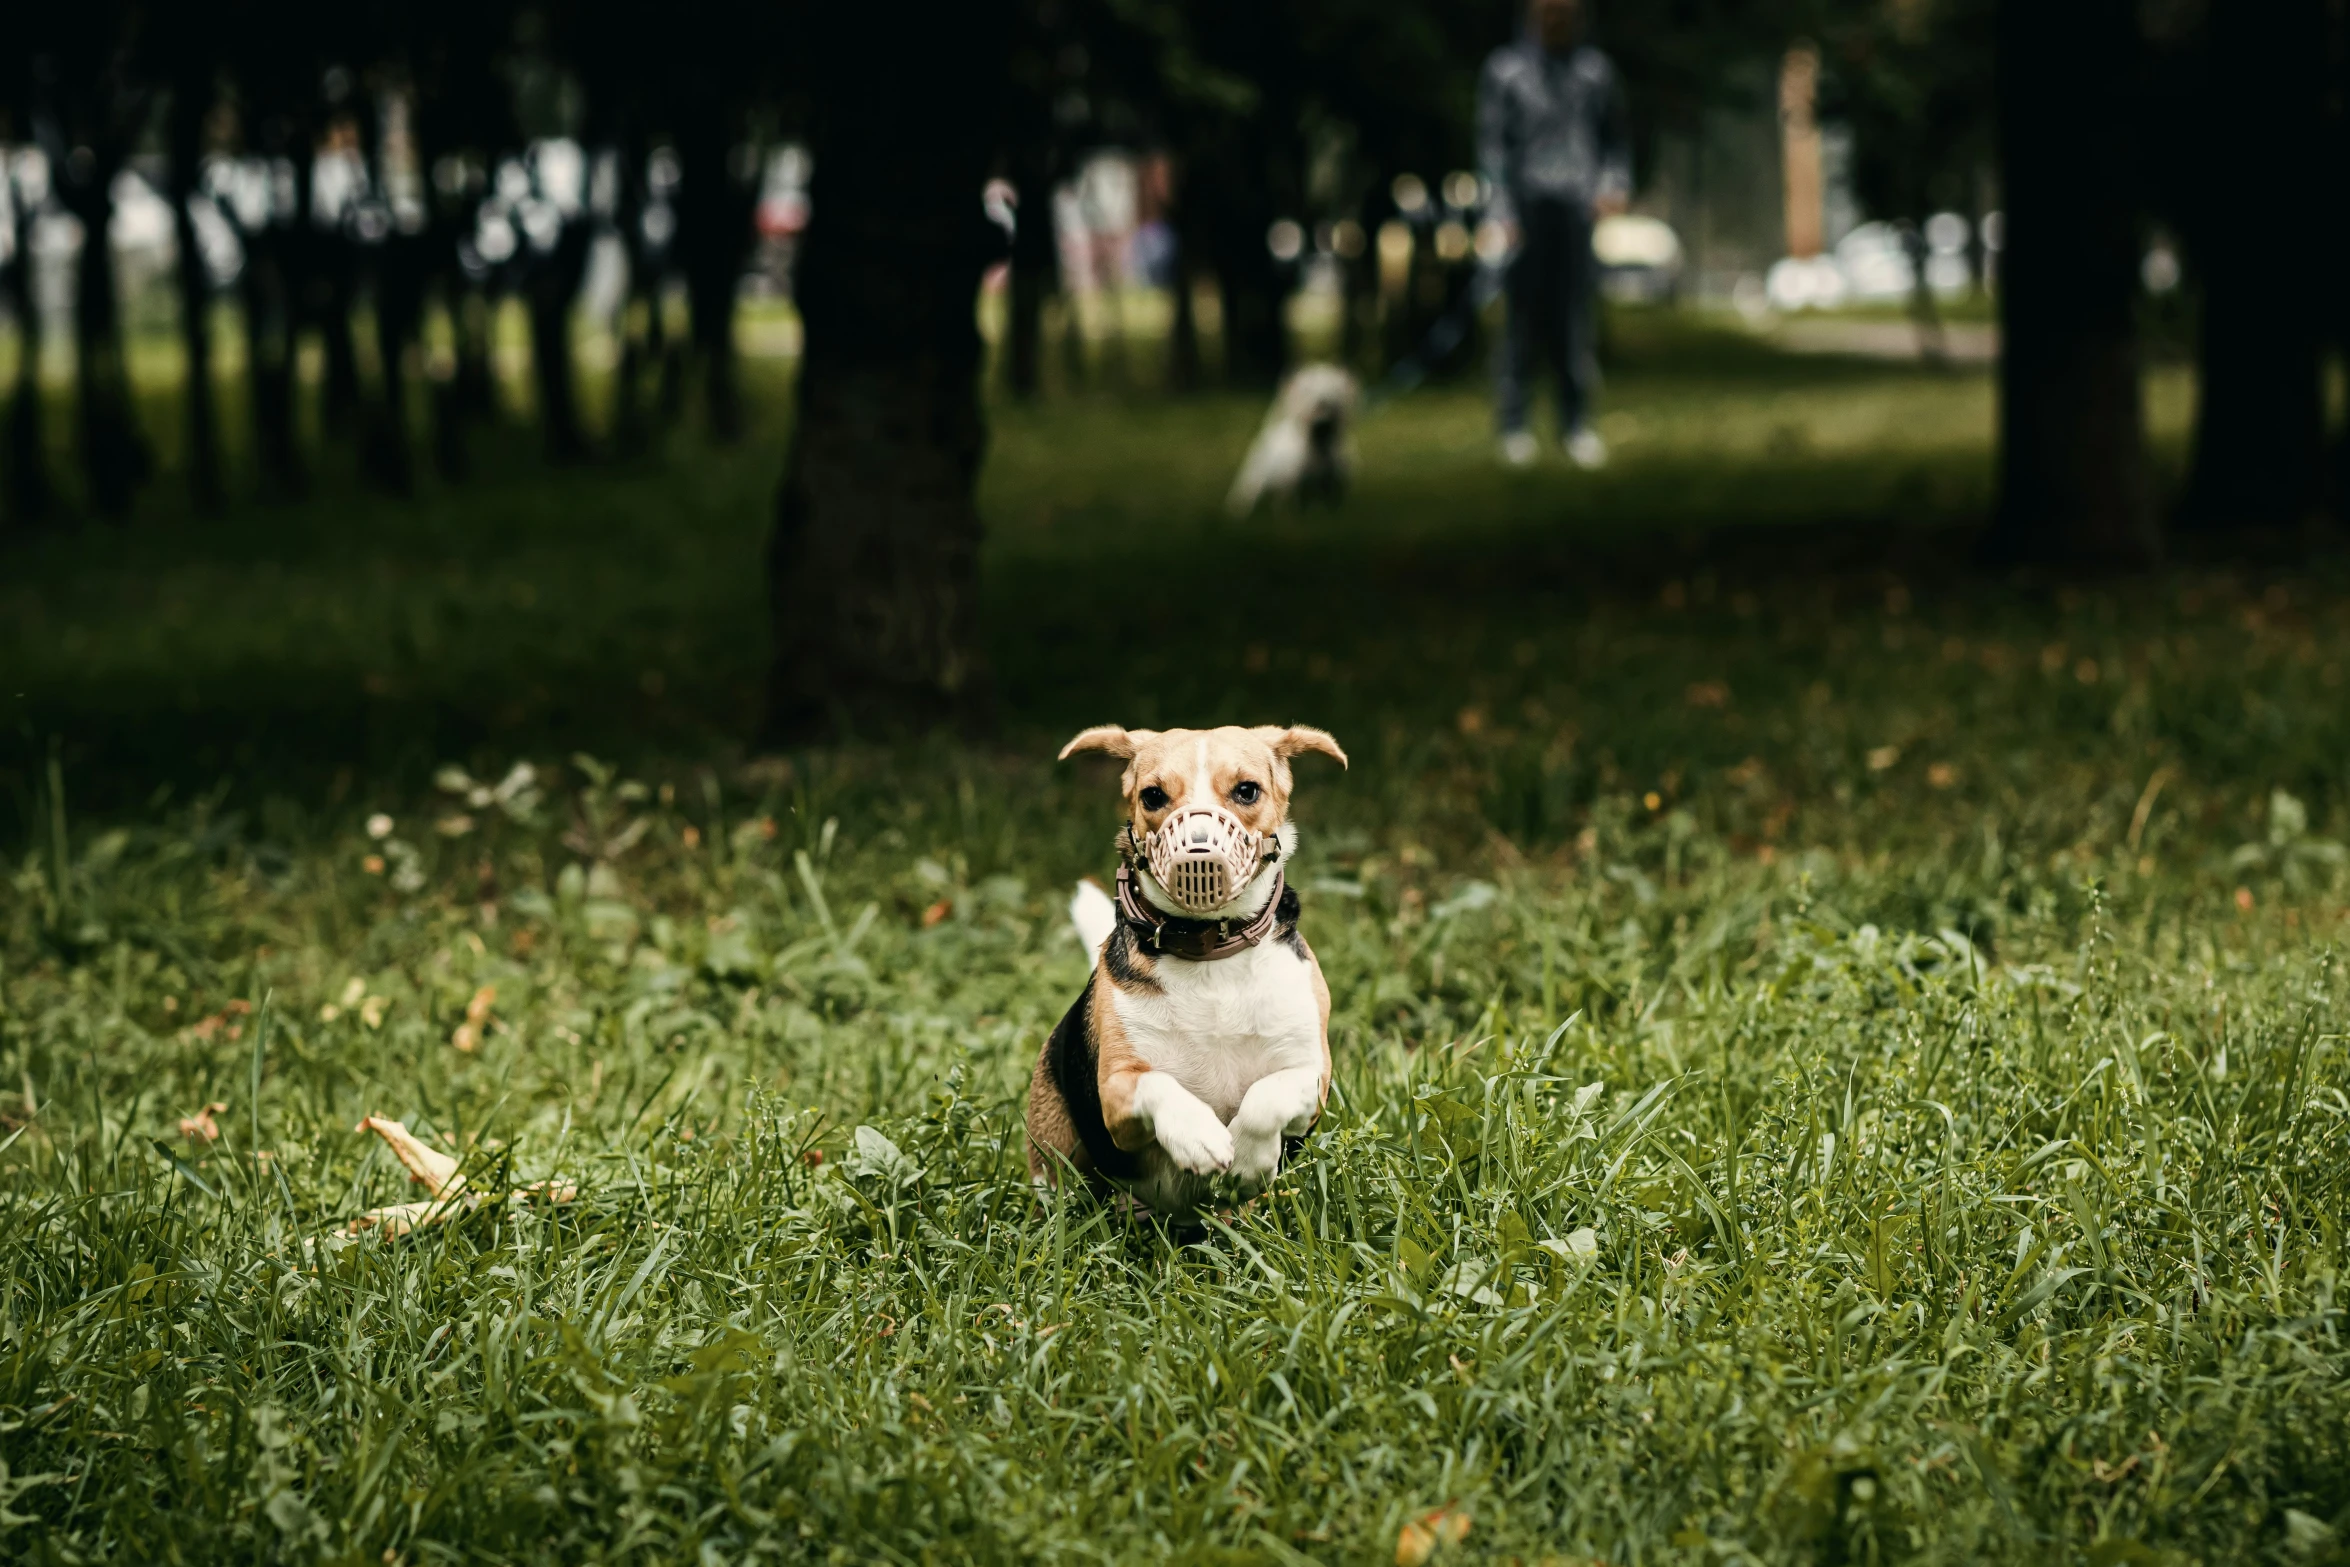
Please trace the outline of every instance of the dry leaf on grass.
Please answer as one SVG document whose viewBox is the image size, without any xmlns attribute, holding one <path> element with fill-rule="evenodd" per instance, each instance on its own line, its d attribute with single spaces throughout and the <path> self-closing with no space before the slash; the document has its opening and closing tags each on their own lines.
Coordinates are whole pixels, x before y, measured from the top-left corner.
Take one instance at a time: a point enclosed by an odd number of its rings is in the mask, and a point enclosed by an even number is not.
<svg viewBox="0 0 2350 1567">
<path fill-rule="evenodd" d="M 462 1052 L 470 1053 L 477 1049 L 497 993 L 495 986 L 486 985 L 479 988 L 470 1000 L 465 1010 L 465 1019 L 454 1032 L 451 1039 L 452 1046 Z"/>
<path fill-rule="evenodd" d="M 454 1157 L 428 1147 L 397 1120 L 370 1115 L 355 1126 L 355 1131 L 377 1133 L 414 1180 L 436 1197 L 455 1194 L 464 1184 Z"/>
<path fill-rule="evenodd" d="M 349 1223 L 346 1232 L 356 1235 L 372 1229 L 388 1237 L 402 1236 L 419 1227 L 444 1222 L 489 1200 L 483 1194 L 469 1189 L 456 1159 L 423 1143 L 398 1120 L 369 1115 L 354 1130 L 376 1132 L 415 1181 L 432 1194 L 431 1199 L 376 1208 Z M 517 1188 L 506 1195 L 511 1203 L 535 1197 L 558 1203 L 569 1203 L 577 1197 L 576 1184 L 561 1180 L 545 1180 Z"/>
<path fill-rule="evenodd" d="M 199 1140 L 208 1144 L 218 1140 L 220 1133 L 215 1117 L 228 1109 L 227 1103 L 215 1101 L 208 1104 L 178 1122 L 181 1136 Z"/>
<path fill-rule="evenodd" d="M 1438 1508 L 1405 1523 L 1399 1532 L 1395 1553 L 1396 1567 L 1423 1567 L 1439 1547 L 1458 1544 L 1469 1532 L 1472 1520 L 1465 1510 Z"/>
</svg>

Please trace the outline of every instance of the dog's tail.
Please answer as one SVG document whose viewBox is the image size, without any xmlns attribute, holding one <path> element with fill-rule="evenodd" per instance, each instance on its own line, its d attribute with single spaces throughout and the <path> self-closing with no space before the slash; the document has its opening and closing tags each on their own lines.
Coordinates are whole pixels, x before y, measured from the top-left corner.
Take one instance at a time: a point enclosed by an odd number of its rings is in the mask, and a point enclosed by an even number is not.
<svg viewBox="0 0 2350 1567">
<path fill-rule="evenodd" d="M 1115 929 L 1117 918 L 1116 906 L 1110 897 L 1096 881 L 1089 878 L 1078 881 L 1068 907 L 1070 920 L 1090 956 L 1098 957 Z"/>
</svg>

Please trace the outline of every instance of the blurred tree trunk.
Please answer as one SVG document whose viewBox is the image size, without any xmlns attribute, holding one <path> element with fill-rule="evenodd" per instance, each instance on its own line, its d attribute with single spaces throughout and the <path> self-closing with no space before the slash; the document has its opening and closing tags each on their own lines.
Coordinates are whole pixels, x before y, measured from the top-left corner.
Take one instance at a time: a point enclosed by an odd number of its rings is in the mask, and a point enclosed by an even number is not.
<svg viewBox="0 0 2350 1567">
<path fill-rule="evenodd" d="M 1371 373 L 1376 367 L 1371 366 L 1378 312 L 1378 283 L 1375 256 L 1366 246 L 1363 253 L 1342 258 L 1340 361 L 1358 374 Z"/>
<path fill-rule="evenodd" d="M 239 234 L 247 253 L 241 288 L 255 446 L 271 491 L 280 498 L 295 498 L 307 487 L 295 420 L 301 316 L 301 274 L 308 223 L 308 155 L 314 143 L 306 119 L 286 115 L 269 123 L 263 141 L 264 155 L 291 163 L 295 177 L 289 190 L 273 193 L 267 214 L 256 228 Z"/>
<path fill-rule="evenodd" d="M 1040 392 L 1044 305 L 1057 265 L 1051 169 L 1043 149 L 1029 151 L 1021 161 L 1015 231 L 1007 297 L 1005 358 L 1007 386 L 1016 397 L 1033 398 Z"/>
<path fill-rule="evenodd" d="M 446 376 L 435 375 L 428 380 L 434 466 L 442 480 L 460 480 L 471 471 L 466 432 L 475 412 L 470 404 L 464 374 L 467 346 L 466 312 L 471 293 L 454 267 L 443 269 L 438 297 L 452 337 L 453 361 Z"/>
<path fill-rule="evenodd" d="M 2342 195 L 2350 184 L 2350 12 L 2336 11 L 2331 17 L 2327 104 L 2323 114 L 2326 190 L 2335 193 L 2322 213 L 2321 244 L 2327 256 L 2339 256 L 2350 241 L 2350 201 Z M 2350 519 L 2350 423 L 2332 435 L 2328 467 L 2335 518 Z M 2350 367 L 2350 302 L 2339 288 L 2327 288 L 2323 294 L 2329 306 L 2326 323 L 2334 350 Z"/>
<path fill-rule="evenodd" d="M 679 133 L 681 168 L 678 247 L 689 298 L 692 339 L 705 378 L 708 414 L 714 438 L 729 443 L 741 437 L 743 424 L 733 331 L 738 286 L 752 233 L 751 221 L 757 198 L 757 184 L 735 179 L 729 165 L 734 140 L 722 105 L 705 97 L 688 110 Z"/>
<path fill-rule="evenodd" d="M 18 337 L 16 383 L 9 410 L 7 482 L 9 521 L 19 531 L 47 523 L 54 515 L 55 495 L 49 479 L 40 382 L 44 326 L 37 302 L 31 244 L 31 217 L 20 206 L 16 210 L 16 251 L 4 272 Z"/>
<path fill-rule="evenodd" d="M 1244 218 L 1221 235 L 1216 271 L 1221 290 L 1225 380 L 1237 386 L 1266 390 L 1276 384 L 1286 369 L 1288 354 L 1282 273 L 1265 247 L 1264 225 L 1249 225 Z"/>
<path fill-rule="evenodd" d="M 1268 232 L 1295 196 L 1277 183 L 1305 161 L 1294 132 L 1296 105 L 1271 101 L 1250 121 L 1223 125 L 1214 143 L 1193 157 L 1186 168 L 1185 198 L 1206 205 L 1199 227 L 1206 261 L 1220 289 L 1224 380 L 1233 385 L 1261 389 L 1273 387 L 1288 368 L 1290 349 L 1285 311 L 1288 288 L 1286 268 L 1269 251 Z"/>
<path fill-rule="evenodd" d="M 2321 150 L 2326 90 L 2327 21 L 2325 0 L 2276 0 L 2270 5 L 2219 4 L 2208 21 L 2209 99 L 2200 117 L 2209 170 L 2197 184 L 2194 223 L 2188 239 L 2204 283 L 2200 354 L 2200 394 L 2192 466 L 2181 517 L 2204 530 L 2287 526 L 2304 520 L 2321 501 L 2324 485 L 2322 357 L 2325 329 L 2323 252 L 2328 211 L 2314 196 L 2327 188 Z"/>
<path fill-rule="evenodd" d="M 2149 563 L 2160 551 L 2148 493 L 2135 310 L 2139 259 L 2129 127 L 2130 92 L 2137 41 L 2134 0 L 2081 0 L 2059 8 L 1999 0 L 1997 19 L 2000 129 L 2007 234 L 2002 259 L 2001 466 L 1997 517 L 1984 547 L 1992 559 L 2124 568 Z"/>
<path fill-rule="evenodd" d="M 290 498 L 304 487 L 293 423 L 293 390 L 296 366 L 296 332 L 285 259 L 285 233 L 276 223 L 241 235 L 246 255 L 240 288 L 255 450 L 273 493 Z"/>
<path fill-rule="evenodd" d="M 1179 394 L 1197 390 L 1201 380 L 1201 370 L 1195 289 L 1188 248 L 1179 233 L 1171 286 L 1173 291 L 1167 377 L 1169 389 Z"/>
<path fill-rule="evenodd" d="M 588 449 L 579 415 L 571 327 L 572 307 L 578 296 L 593 238 L 592 226 L 582 218 L 567 221 L 552 251 L 534 258 L 525 288 L 531 343 L 532 365 L 540 423 L 548 457 L 559 464 L 581 460 Z"/>
<path fill-rule="evenodd" d="M 58 184 L 65 203 L 83 225 L 84 239 L 77 264 L 75 298 L 79 435 L 89 495 L 100 514 L 116 518 L 127 516 L 137 487 L 148 476 L 152 461 L 133 419 L 110 234 L 113 206 L 112 185 L 122 163 L 120 146 L 106 137 L 99 148 L 78 147 L 62 162 L 66 175 Z"/>
<path fill-rule="evenodd" d="M 627 281 L 618 305 L 616 332 L 620 349 L 613 391 L 613 428 L 615 445 L 623 452 L 640 453 L 649 443 L 649 428 L 643 404 L 643 384 L 647 367 L 658 364 L 660 323 L 660 279 L 657 267 L 657 250 L 645 232 L 651 200 L 648 180 L 649 150 L 641 130 L 632 122 L 619 139 L 617 161 L 620 186 L 617 219 L 627 257 Z M 644 306 L 644 325 L 640 331 L 637 321 L 639 303 Z"/>
<path fill-rule="evenodd" d="M 320 332 L 324 353 L 324 375 L 321 393 L 321 424 L 336 435 L 350 430 L 360 411 L 362 400 L 355 343 L 358 263 L 355 244 L 343 229 L 322 229 L 305 220 L 303 243 L 309 259 L 310 313 Z"/>
<path fill-rule="evenodd" d="M 769 556 L 775 651 L 766 728 L 771 743 L 984 718 L 989 687 L 979 626 L 976 481 L 986 440 L 978 386 L 983 354 L 974 311 L 978 281 L 1002 248 L 979 200 L 995 142 L 1006 22 L 1002 0 L 985 0 L 933 15 L 912 35 L 883 12 L 839 7 L 816 23 L 813 216 L 796 277 L 806 336 L 795 428 Z"/>
<path fill-rule="evenodd" d="M 375 248 L 374 326 L 382 379 L 380 412 L 373 421 L 368 444 L 368 468 L 391 494 L 405 496 L 413 494 L 414 478 L 409 396 L 409 357 L 420 343 L 425 297 L 433 263 L 430 230 L 411 233 L 395 232 Z"/>
<path fill-rule="evenodd" d="M 455 345 L 455 366 L 451 392 L 457 406 L 476 419 L 495 415 L 498 405 L 497 374 L 491 345 L 501 296 L 482 284 L 461 280 L 453 282 L 449 309 Z"/>
<path fill-rule="evenodd" d="M 223 496 L 211 346 L 211 286 L 193 215 L 203 153 L 202 125 L 209 103 L 208 83 L 197 72 L 184 73 L 174 87 L 168 119 L 169 201 L 174 212 L 179 320 L 185 359 L 186 465 L 192 503 L 200 513 L 219 511 Z"/>
<path fill-rule="evenodd" d="M 392 495 L 413 494 L 413 462 L 409 416 L 408 355 L 419 338 L 430 259 L 420 213 L 409 216 L 417 228 L 405 228 L 392 208 L 390 172 L 386 162 L 380 113 L 370 104 L 357 115 L 361 157 L 388 228 L 371 239 L 359 234 L 345 240 L 355 266 L 363 256 L 369 277 L 373 333 L 380 377 L 379 402 L 363 412 L 362 471 Z M 413 152 L 419 169 L 430 169 L 429 157 L 415 140 L 421 129 L 413 115 L 408 123 Z"/>
</svg>

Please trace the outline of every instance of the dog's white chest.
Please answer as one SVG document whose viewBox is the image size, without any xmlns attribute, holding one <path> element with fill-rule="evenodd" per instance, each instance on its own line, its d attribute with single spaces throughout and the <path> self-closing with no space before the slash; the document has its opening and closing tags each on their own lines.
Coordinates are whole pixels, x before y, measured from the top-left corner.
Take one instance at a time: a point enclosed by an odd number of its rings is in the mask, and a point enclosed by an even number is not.
<svg viewBox="0 0 2350 1567">
<path fill-rule="evenodd" d="M 1228 1122 L 1252 1083 L 1274 1071 L 1321 1066 L 1320 1015 L 1306 964 L 1282 942 L 1269 941 L 1233 957 L 1208 963 L 1165 958 L 1157 964 L 1158 993 L 1138 993 L 1121 988 L 1114 993 L 1117 1014 L 1137 1055 L 1154 1070 L 1168 1073 Z"/>
</svg>

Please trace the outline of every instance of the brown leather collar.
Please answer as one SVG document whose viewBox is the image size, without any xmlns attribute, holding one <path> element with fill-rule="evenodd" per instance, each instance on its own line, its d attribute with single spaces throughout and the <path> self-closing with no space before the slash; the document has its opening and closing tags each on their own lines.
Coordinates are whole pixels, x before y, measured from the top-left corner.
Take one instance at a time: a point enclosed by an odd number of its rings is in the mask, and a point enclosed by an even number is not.
<svg viewBox="0 0 2350 1567">
<path fill-rule="evenodd" d="M 1136 942 L 1148 953 L 1204 962 L 1232 957 L 1259 945 L 1275 928 L 1286 889 L 1285 874 L 1280 870 L 1261 911 L 1241 925 L 1228 920 L 1190 920 L 1168 915 L 1143 897 L 1131 864 L 1121 861 L 1117 874 L 1116 899 L 1123 922 L 1134 929 Z"/>
</svg>

